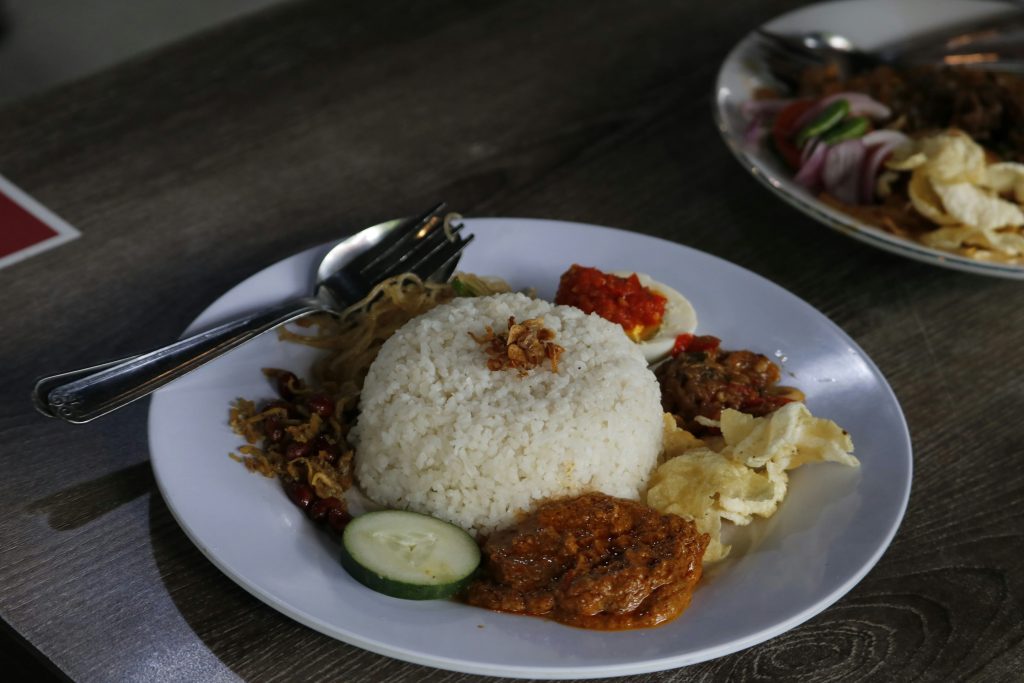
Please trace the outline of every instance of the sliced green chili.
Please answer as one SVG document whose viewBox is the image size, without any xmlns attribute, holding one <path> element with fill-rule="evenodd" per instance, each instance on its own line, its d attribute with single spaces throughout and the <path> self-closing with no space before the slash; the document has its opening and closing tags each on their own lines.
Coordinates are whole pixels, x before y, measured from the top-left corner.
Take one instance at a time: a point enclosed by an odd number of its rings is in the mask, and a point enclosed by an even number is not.
<svg viewBox="0 0 1024 683">
<path fill-rule="evenodd" d="M 835 144 L 842 141 L 858 138 L 863 136 L 869 130 L 869 120 L 865 117 L 854 117 L 846 120 L 829 130 L 822 138 L 822 142 L 828 145 Z"/>
<path fill-rule="evenodd" d="M 830 104 L 810 122 L 799 131 L 796 138 L 796 145 L 801 146 L 809 139 L 823 134 L 843 120 L 849 112 L 849 103 L 843 98 Z"/>
</svg>

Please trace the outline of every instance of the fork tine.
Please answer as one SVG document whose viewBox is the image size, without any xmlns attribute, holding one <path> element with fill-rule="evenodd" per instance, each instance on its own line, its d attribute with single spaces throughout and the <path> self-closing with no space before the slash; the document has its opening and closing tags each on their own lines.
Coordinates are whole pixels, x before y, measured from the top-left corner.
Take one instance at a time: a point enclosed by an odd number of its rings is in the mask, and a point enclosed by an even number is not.
<svg viewBox="0 0 1024 683">
<path fill-rule="evenodd" d="M 445 282 L 450 276 L 458 262 L 464 249 L 473 239 L 475 235 L 470 235 L 464 239 L 458 239 L 454 241 L 445 241 L 415 264 L 409 270 L 425 281 Z"/>
<path fill-rule="evenodd" d="M 424 224 L 437 217 L 444 211 L 448 204 L 441 202 L 430 210 L 397 226 L 382 238 L 380 242 L 350 261 L 345 267 L 349 272 L 362 274 L 367 272 L 383 263 L 388 263 L 407 251 L 409 243 Z"/>
<path fill-rule="evenodd" d="M 381 281 L 409 272 L 414 274 L 424 281 L 440 283 L 446 282 L 454 271 L 466 246 L 473 240 L 474 234 L 463 239 L 457 235 L 455 240 L 443 240 L 435 249 L 424 255 L 408 268 L 400 268 L 396 266 L 393 270 L 385 270 L 380 273 Z M 351 311 L 356 310 L 365 305 L 366 301 L 357 297 L 349 299 L 356 302 L 349 305 L 339 314 L 343 317 Z M 460 224 L 457 229 L 462 229 Z"/>
<path fill-rule="evenodd" d="M 450 256 L 438 267 L 425 276 L 420 274 L 421 278 L 425 281 L 442 283 L 447 281 L 455 271 L 463 251 L 468 244 L 474 239 L 474 235 L 469 235 L 458 244 L 457 248 L 452 251 Z"/>
<path fill-rule="evenodd" d="M 451 260 L 453 256 L 458 260 L 458 254 L 470 240 L 461 238 L 459 234 L 463 227 L 463 223 L 454 223 L 447 232 L 441 225 L 434 226 L 429 232 L 417 235 L 418 241 L 397 261 L 387 265 L 384 271 L 370 275 L 362 274 L 371 281 L 377 281 L 406 272 L 411 272 L 422 278 L 433 276 Z"/>
<path fill-rule="evenodd" d="M 441 223 L 432 224 L 428 223 L 421 230 L 411 234 L 399 244 L 404 250 L 400 253 L 396 252 L 390 260 L 377 262 L 358 274 L 361 279 L 368 283 L 375 283 L 399 274 L 412 271 L 412 266 L 449 241 L 448 236 Z M 452 226 L 451 232 L 456 236 L 461 229 L 461 225 Z"/>
</svg>

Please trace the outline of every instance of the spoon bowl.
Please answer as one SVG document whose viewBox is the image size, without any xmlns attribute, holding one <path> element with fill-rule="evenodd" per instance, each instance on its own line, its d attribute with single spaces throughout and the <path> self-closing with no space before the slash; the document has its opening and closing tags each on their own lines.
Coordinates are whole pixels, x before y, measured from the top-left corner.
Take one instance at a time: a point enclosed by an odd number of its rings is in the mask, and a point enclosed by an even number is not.
<svg viewBox="0 0 1024 683">
<path fill-rule="evenodd" d="M 966 23 L 960 23 L 906 37 L 870 50 L 863 49 L 846 36 L 831 31 L 813 30 L 791 33 L 781 33 L 763 28 L 755 31 L 762 59 L 775 79 L 792 89 L 797 89 L 805 70 L 812 66 L 828 66 L 836 71 L 842 81 L 855 74 L 882 65 L 899 66 L 930 65 L 967 66 L 992 70 L 1016 72 L 1024 71 L 1024 13 L 1008 5 L 1007 12 Z"/>
</svg>

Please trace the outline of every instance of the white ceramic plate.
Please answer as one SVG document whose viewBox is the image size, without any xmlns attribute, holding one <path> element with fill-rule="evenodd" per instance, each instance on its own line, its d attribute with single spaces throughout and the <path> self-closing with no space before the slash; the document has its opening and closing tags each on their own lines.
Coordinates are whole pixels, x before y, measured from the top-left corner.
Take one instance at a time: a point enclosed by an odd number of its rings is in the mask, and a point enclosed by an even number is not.
<svg viewBox="0 0 1024 683">
<path fill-rule="evenodd" d="M 740 111 L 740 105 L 749 99 L 756 88 L 772 84 L 767 69 L 758 58 L 753 34 L 748 34 L 729 54 L 719 72 L 716 87 L 715 121 L 727 144 L 744 167 L 778 196 L 812 218 L 849 236 L 876 247 L 923 262 L 973 273 L 1024 280 L 1024 266 L 979 261 L 926 246 L 888 233 L 858 220 L 825 204 L 792 180 L 792 173 L 764 145 L 754 146 L 744 142 L 745 120 Z M 856 46 L 867 49 L 890 43 L 902 37 L 944 26 L 1016 10 L 1006 3 L 977 0 L 843 0 L 810 5 L 783 15 L 767 23 L 764 28 L 783 34 L 810 31 L 830 31 L 848 37 Z"/>
<path fill-rule="evenodd" d="M 312 350 L 265 335 L 155 393 L 148 422 L 152 462 L 162 495 L 186 534 L 218 568 L 255 596 L 293 619 L 353 645 L 403 660 L 464 672 L 520 677 L 574 678 L 624 675 L 673 668 L 728 654 L 776 636 L 820 612 L 853 587 L 877 561 L 896 531 L 907 502 L 911 478 L 911 442 L 898 402 L 877 367 L 847 335 L 811 306 L 763 278 L 718 258 L 663 240 L 596 226 L 528 219 L 472 219 L 466 225 L 477 237 L 461 264 L 465 271 L 504 276 L 515 288 L 534 286 L 545 299 L 553 296 L 560 274 L 574 262 L 610 270 L 640 270 L 686 294 L 698 311 L 700 332 L 718 335 L 728 348 L 749 348 L 783 360 L 784 379 L 804 390 L 813 413 L 834 419 L 851 431 L 862 466 L 859 470 L 828 463 L 794 471 L 788 496 L 777 515 L 736 535 L 733 557 L 708 571 L 686 613 L 678 620 L 657 629 L 623 632 L 586 631 L 535 618 L 496 613 L 448 601 L 414 603 L 382 596 L 354 582 L 340 565 L 334 542 L 308 522 L 273 480 L 254 475 L 226 456 L 241 443 L 226 425 L 229 403 L 237 397 L 270 398 L 274 395 L 260 372 L 260 367 L 308 368 Z M 190 329 L 304 292 L 313 266 L 325 249 L 314 249 L 281 261 L 248 279 L 214 302 Z"/>
</svg>

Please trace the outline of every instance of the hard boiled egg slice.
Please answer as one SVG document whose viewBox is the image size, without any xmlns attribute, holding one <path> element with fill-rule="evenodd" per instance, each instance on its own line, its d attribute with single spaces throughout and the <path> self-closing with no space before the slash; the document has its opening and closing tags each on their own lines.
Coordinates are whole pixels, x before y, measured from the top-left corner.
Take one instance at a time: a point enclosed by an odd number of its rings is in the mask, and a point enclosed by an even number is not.
<svg viewBox="0 0 1024 683">
<path fill-rule="evenodd" d="M 676 338 L 681 334 L 694 332 L 697 327 L 697 315 L 691 303 L 678 291 L 661 283 L 642 273 L 636 273 L 641 285 L 665 297 L 666 301 L 665 311 L 661 324 L 653 336 L 637 342 L 643 352 L 648 363 L 654 363 L 666 357 L 674 346 Z M 619 271 L 611 273 L 619 277 L 628 278 L 634 272 Z"/>
</svg>

